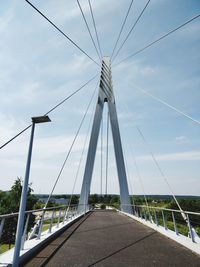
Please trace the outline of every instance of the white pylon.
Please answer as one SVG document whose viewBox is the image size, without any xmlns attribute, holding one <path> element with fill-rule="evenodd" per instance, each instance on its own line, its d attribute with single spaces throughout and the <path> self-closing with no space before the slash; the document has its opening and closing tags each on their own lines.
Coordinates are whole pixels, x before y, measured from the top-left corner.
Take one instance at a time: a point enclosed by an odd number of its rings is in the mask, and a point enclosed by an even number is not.
<svg viewBox="0 0 200 267">
<path fill-rule="evenodd" d="M 110 59 L 109 57 L 103 57 L 100 82 L 98 99 L 95 112 L 92 129 L 86 163 L 81 192 L 78 209 L 80 212 L 84 212 L 88 203 L 88 199 L 90 191 L 91 182 L 93 170 L 96 151 L 99 134 L 100 126 L 102 118 L 104 103 L 107 102 L 110 116 L 110 120 L 112 132 L 116 162 L 118 175 L 119 184 L 120 192 L 121 210 L 125 212 L 132 213 L 132 210 L 130 204 L 130 200 L 127 180 L 122 148 L 117 115 L 113 90 Z"/>
</svg>

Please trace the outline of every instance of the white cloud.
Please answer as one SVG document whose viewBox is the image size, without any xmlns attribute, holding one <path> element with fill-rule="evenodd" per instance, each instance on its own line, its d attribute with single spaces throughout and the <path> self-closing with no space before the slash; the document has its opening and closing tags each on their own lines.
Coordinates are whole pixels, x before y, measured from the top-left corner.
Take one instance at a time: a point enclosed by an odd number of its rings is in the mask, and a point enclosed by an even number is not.
<svg viewBox="0 0 200 267">
<path fill-rule="evenodd" d="M 176 143 L 188 143 L 189 141 L 189 140 L 186 136 L 180 135 L 182 136 L 178 136 L 174 139 L 178 142 Z"/>
</svg>

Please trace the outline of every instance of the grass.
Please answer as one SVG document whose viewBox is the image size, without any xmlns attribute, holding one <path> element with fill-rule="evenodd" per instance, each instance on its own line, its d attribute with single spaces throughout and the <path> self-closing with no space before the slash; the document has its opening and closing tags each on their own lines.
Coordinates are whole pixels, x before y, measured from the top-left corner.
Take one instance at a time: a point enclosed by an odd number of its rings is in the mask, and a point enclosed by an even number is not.
<svg viewBox="0 0 200 267">
<path fill-rule="evenodd" d="M 2 244 L 0 248 L 2 248 L 0 250 L 0 254 L 1 254 L 5 252 L 14 247 L 14 244 L 12 244 L 9 248 L 9 244 Z"/>
</svg>

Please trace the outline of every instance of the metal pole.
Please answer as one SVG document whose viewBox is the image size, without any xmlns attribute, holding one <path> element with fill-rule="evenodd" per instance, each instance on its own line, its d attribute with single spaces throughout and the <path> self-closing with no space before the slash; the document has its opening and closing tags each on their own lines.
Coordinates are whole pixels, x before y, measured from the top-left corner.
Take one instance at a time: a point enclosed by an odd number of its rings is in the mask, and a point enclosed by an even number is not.
<svg viewBox="0 0 200 267">
<path fill-rule="evenodd" d="M 3 218 L 1 219 L 0 228 L 0 255 L 2 253 L 1 248 L 1 238 L 3 231 L 4 224 L 5 222 L 5 218 Z"/>
<path fill-rule="evenodd" d="M 165 229 L 166 231 L 167 229 L 167 227 L 165 217 L 163 210 L 161 210 L 163 221 L 163 225 Z"/>
<path fill-rule="evenodd" d="M 24 229 L 23 238 L 22 236 L 21 250 L 25 249 L 24 248 L 24 245 L 26 238 L 28 227 L 28 225 L 30 217 L 30 212 L 29 214 L 28 212 L 27 217 Z"/>
<path fill-rule="evenodd" d="M 187 215 L 187 219 L 189 231 L 191 240 L 193 241 L 191 242 L 195 242 L 195 240 L 192 227 L 190 221 L 188 213 Z"/>
<path fill-rule="evenodd" d="M 155 208 L 154 210 L 155 220 L 157 227 L 158 225 L 158 220 Z"/>
<path fill-rule="evenodd" d="M 15 246 L 13 260 L 13 267 L 18 267 L 19 265 L 19 260 L 21 245 L 23 232 L 24 224 L 24 220 L 26 205 L 27 196 L 28 188 L 29 177 L 31 162 L 32 150 L 34 134 L 35 124 L 33 121 L 32 125 L 30 141 L 29 146 L 27 161 L 26 167 L 25 176 L 23 184 L 21 197 L 19 214 L 18 219 L 17 229 L 16 236 Z"/>
<path fill-rule="evenodd" d="M 174 227 L 175 232 L 178 236 L 178 229 L 176 223 L 176 221 L 173 210 L 172 212 L 172 216 Z"/>
</svg>

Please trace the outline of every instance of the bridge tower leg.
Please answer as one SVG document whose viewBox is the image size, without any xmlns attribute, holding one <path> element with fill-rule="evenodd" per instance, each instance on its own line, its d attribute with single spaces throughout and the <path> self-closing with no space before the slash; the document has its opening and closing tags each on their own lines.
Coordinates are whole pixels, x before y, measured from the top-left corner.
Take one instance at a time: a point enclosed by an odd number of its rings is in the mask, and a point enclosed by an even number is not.
<svg viewBox="0 0 200 267">
<path fill-rule="evenodd" d="M 82 213 L 85 209 L 85 207 L 88 203 L 88 199 L 90 191 L 91 182 L 94 164 L 95 159 L 96 151 L 103 111 L 104 103 L 107 102 L 110 116 L 110 120 L 112 133 L 117 168 L 120 191 L 121 210 L 125 212 L 132 213 L 132 210 L 130 204 L 130 200 L 124 160 L 122 146 L 117 115 L 115 102 L 112 83 L 111 66 L 109 57 L 104 57 L 102 61 L 102 65 L 100 82 L 98 99 L 95 112 L 92 129 L 89 146 L 86 163 L 82 186 L 81 191 L 78 210 Z"/>
</svg>

